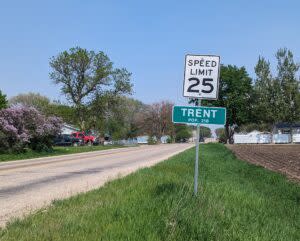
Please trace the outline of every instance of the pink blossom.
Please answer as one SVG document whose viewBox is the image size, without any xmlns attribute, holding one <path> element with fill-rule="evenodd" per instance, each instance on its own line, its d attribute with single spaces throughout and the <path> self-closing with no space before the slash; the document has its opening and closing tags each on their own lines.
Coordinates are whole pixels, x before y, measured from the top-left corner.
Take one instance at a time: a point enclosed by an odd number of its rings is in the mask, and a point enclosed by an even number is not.
<svg viewBox="0 0 300 241">
<path fill-rule="evenodd" d="M 30 147 L 34 148 L 37 146 L 41 146 L 46 145 L 47 147 L 51 147 L 51 141 L 53 137 L 59 133 L 61 129 L 62 123 L 61 119 L 57 117 L 47 117 L 42 114 L 33 107 L 19 106 L 14 106 L 9 108 L 1 110 L 0 113 L 0 150 L 5 151 L 8 147 L 8 149 L 12 149 L 16 148 L 23 149 L 27 144 Z"/>
</svg>

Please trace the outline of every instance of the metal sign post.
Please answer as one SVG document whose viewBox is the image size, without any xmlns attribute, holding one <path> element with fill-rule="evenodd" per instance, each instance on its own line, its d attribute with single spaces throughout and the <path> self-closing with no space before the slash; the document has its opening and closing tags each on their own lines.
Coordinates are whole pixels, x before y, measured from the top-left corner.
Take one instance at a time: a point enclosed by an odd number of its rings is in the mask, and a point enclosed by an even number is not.
<svg viewBox="0 0 300 241">
<path fill-rule="evenodd" d="M 218 107 L 207 107 L 201 106 L 201 99 L 214 100 L 218 99 L 220 68 L 220 56 L 212 55 L 194 55 L 188 54 L 185 58 L 184 80 L 183 87 L 183 96 L 196 99 L 195 106 L 174 106 L 172 114 L 172 123 L 181 123 L 197 125 L 196 138 L 196 152 L 194 178 L 194 196 L 197 196 L 198 186 L 199 164 L 199 149 L 200 127 L 201 124 L 210 125 L 224 125 L 226 121 L 226 109 Z"/>
<path fill-rule="evenodd" d="M 198 122 L 197 126 L 196 137 L 196 155 L 195 164 L 194 181 L 194 193 L 195 197 L 197 195 L 198 185 L 199 166 L 199 143 L 200 129 L 200 125 Z M 197 102 L 196 101 L 196 106 L 201 106 L 201 101 L 199 98 Z M 200 103 L 197 103 L 198 102 Z"/>
<path fill-rule="evenodd" d="M 193 125 L 197 126 L 195 145 L 196 149 L 195 167 L 194 176 L 194 195 L 197 196 L 198 183 L 199 161 L 199 148 L 200 128 L 201 124 L 210 125 L 225 125 L 226 121 L 226 108 L 218 107 L 211 107 L 201 106 L 201 99 L 197 99 L 195 105 L 196 106 L 173 106 L 172 117 L 172 123 L 181 123 Z"/>
</svg>

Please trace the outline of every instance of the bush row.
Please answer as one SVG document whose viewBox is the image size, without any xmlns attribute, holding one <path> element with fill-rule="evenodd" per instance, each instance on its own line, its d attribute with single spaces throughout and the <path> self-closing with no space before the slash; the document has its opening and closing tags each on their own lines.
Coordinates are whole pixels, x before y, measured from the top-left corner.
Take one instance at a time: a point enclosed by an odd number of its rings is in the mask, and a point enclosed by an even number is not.
<svg viewBox="0 0 300 241">
<path fill-rule="evenodd" d="M 37 151 L 48 151 L 52 149 L 52 141 L 54 136 L 58 134 L 61 130 L 62 124 L 62 120 L 57 117 L 47 117 L 32 107 L 20 106 L 15 106 L 0 110 L 0 153 L 15 152 L 24 152 L 28 148 Z"/>
</svg>

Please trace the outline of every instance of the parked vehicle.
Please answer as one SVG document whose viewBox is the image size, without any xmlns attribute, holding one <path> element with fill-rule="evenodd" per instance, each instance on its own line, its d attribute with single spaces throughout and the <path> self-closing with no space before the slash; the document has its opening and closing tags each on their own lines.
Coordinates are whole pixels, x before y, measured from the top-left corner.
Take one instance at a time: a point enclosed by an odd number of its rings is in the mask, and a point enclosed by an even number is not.
<svg viewBox="0 0 300 241">
<path fill-rule="evenodd" d="M 100 138 L 98 137 L 94 139 L 93 145 L 100 145 L 101 143 L 100 142 Z"/>
<path fill-rule="evenodd" d="M 189 141 L 189 139 L 187 138 L 181 138 L 180 140 L 176 140 L 176 143 L 188 143 Z"/>
<path fill-rule="evenodd" d="M 55 137 L 53 141 L 55 146 L 77 146 L 82 145 L 83 142 L 82 139 L 74 137 L 68 134 L 63 134 Z"/>
<path fill-rule="evenodd" d="M 72 135 L 72 137 L 81 139 L 82 140 L 84 144 L 93 145 L 93 142 L 94 144 L 96 138 L 95 137 L 91 135 L 87 135 L 83 132 L 74 132 L 70 135 Z"/>
</svg>

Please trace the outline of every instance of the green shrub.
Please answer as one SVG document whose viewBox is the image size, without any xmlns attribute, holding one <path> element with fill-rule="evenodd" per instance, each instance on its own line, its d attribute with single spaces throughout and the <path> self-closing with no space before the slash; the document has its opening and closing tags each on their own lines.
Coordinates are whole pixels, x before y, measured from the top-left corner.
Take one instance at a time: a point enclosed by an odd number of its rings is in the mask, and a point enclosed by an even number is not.
<svg viewBox="0 0 300 241">
<path fill-rule="evenodd" d="M 156 138 L 155 138 L 152 136 L 151 135 L 148 139 L 148 144 L 151 145 L 157 144 L 157 142 Z"/>
<path fill-rule="evenodd" d="M 170 137 L 168 137 L 166 141 L 168 142 L 166 143 L 170 143 L 169 144 L 173 142 L 173 139 Z"/>
<path fill-rule="evenodd" d="M 225 130 L 224 128 L 218 128 L 220 129 L 216 129 L 216 134 L 220 143 L 227 143 L 227 139 L 226 135 Z"/>
</svg>

